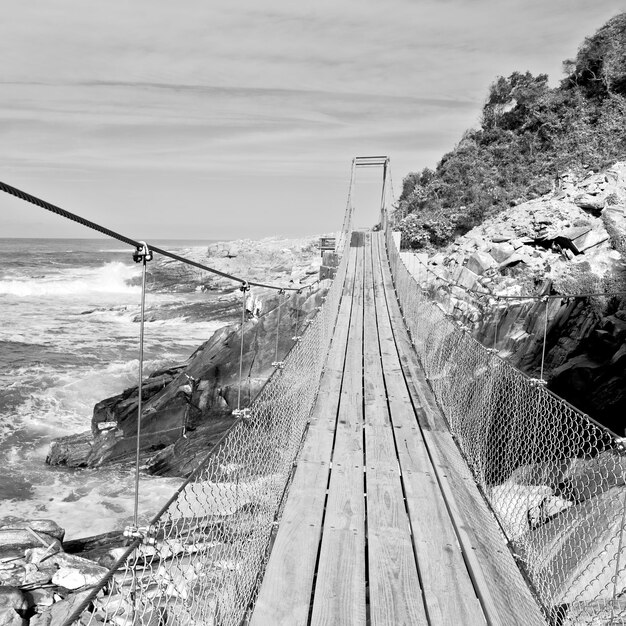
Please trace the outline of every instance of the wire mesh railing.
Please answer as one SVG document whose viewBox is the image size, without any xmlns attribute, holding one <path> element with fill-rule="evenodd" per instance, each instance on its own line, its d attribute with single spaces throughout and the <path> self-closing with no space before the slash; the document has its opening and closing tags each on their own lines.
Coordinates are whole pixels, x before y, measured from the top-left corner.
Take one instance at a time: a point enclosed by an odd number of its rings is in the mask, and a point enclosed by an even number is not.
<svg viewBox="0 0 626 626">
<path fill-rule="evenodd" d="M 169 503 L 122 555 L 100 590 L 65 623 L 97 624 L 106 623 L 123 625 L 156 623 L 176 625 L 240 625 L 254 602 L 258 581 L 274 529 L 274 523 L 317 392 L 323 365 L 333 333 L 346 267 L 343 261 L 319 311 L 253 402 Z"/>
<path fill-rule="evenodd" d="M 319 387 L 319 381 L 334 331 L 347 267 L 347 255 L 343 255 L 333 281 L 326 281 L 314 296 L 320 301 L 316 314 L 307 320 L 300 320 L 297 312 L 292 346 L 284 360 L 272 363 L 275 369 L 254 400 L 244 408 L 241 392 L 243 379 L 240 366 L 237 408 L 233 413 L 233 423 L 207 453 L 203 460 L 146 527 L 131 526 L 125 533 L 129 538 L 129 545 L 112 550 L 109 556 L 117 559 L 98 583 L 75 594 L 71 607 L 61 619 L 63 625 L 114 624 L 120 626 L 157 624 L 165 626 L 237 626 L 243 623 L 255 600 L 258 585 L 271 543 L 280 507 Z M 217 271 L 220 275 L 242 282 L 243 299 L 239 357 L 241 363 L 245 335 L 257 321 L 246 322 L 246 282 Z M 272 337 L 272 354 L 278 359 L 280 338 L 281 308 L 286 299 L 277 306 L 276 338 Z M 344 231 L 350 230 L 352 213 L 349 201 L 342 231 L 340 255 L 348 240 Z M 297 294 L 314 285 L 289 290 Z M 213 272 L 212 268 L 198 265 L 199 270 Z"/>
<path fill-rule="evenodd" d="M 552 624 L 561 626 L 577 624 L 626 624 L 626 543 L 624 535 L 626 516 L 626 455 L 622 439 L 546 389 L 542 379 L 531 379 L 479 343 L 424 292 L 402 260 L 391 229 L 385 224 L 389 260 L 398 298 L 417 353 L 426 376 L 452 432 L 481 489 L 496 516 L 516 560 L 529 579 Z"/>
</svg>

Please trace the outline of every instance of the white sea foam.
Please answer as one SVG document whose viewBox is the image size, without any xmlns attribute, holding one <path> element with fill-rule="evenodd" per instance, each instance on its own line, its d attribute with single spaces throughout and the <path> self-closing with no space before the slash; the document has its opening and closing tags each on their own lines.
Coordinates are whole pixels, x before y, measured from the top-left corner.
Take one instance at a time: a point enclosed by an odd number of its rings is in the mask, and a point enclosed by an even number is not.
<svg viewBox="0 0 626 626">
<path fill-rule="evenodd" d="M 13 499 L 0 503 L 0 518 L 10 516 L 27 519 L 36 517 L 54 519 L 64 528 L 68 539 L 94 535 L 124 528 L 132 519 L 134 503 L 134 481 L 131 473 L 112 468 L 88 470 L 64 472 L 41 471 L 29 499 Z M 139 493 L 140 524 L 146 524 L 169 498 L 183 480 L 178 478 L 159 478 L 141 477 Z"/>
<path fill-rule="evenodd" d="M 138 268 L 119 262 L 112 262 L 97 268 L 82 268 L 78 270 L 66 271 L 55 274 L 49 274 L 39 277 L 20 279 L 5 279 L 0 281 L 0 293 L 19 297 L 40 296 L 72 296 L 91 293 L 138 293 L 141 287 L 134 285 L 129 285 L 127 281 L 138 276 Z"/>
<path fill-rule="evenodd" d="M 89 265 L 68 267 L 67 254 L 61 249 L 63 263 L 59 264 L 51 257 L 45 266 L 16 264 L 0 268 L 0 341 L 16 343 L 3 346 L 0 356 L 0 461 L 5 474 L 3 497 L 0 501 L 0 516 L 15 515 L 23 518 L 50 517 L 68 529 L 68 537 L 95 534 L 122 527 L 132 519 L 132 476 L 113 468 L 77 471 L 43 465 L 50 441 L 61 436 L 89 429 L 94 403 L 136 384 L 139 325 L 133 321 L 139 310 L 139 287 L 127 281 L 139 278 L 139 267 L 126 262 L 111 262 L 110 250 L 89 257 Z M 180 307 L 180 316 L 147 323 L 145 331 L 145 374 L 181 362 L 223 323 L 201 320 L 195 311 L 190 319 L 185 317 L 185 304 L 201 300 L 198 295 L 161 293 L 158 283 L 151 286 L 147 304 L 149 313 L 172 306 Z M 143 524 L 166 501 L 180 481 L 176 479 L 153 479 L 145 478 L 140 491 L 140 511 Z"/>
<path fill-rule="evenodd" d="M 32 381 L 31 392 L 16 409 L 13 418 L 15 428 L 32 435 L 52 438 L 89 429 L 94 405 L 104 398 L 120 393 L 123 389 L 136 384 L 138 365 L 137 359 L 123 362 L 115 362 L 102 367 L 101 365 L 89 368 L 82 368 L 78 377 L 76 371 L 58 372 L 48 371 L 48 377 L 42 377 L 43 371 Z M 145 361 L 146 372 L 168 365 L 170 361 L 162 359 Z M 43 383 L 43 387 L 38 386 L 36 382 Z"/>
</svg>

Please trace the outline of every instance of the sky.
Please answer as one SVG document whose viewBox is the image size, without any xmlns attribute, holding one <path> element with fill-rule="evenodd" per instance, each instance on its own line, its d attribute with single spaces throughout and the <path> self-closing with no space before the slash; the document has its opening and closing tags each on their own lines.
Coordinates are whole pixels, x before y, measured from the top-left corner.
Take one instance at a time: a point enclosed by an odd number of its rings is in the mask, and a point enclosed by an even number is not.
<svg viewBox="0 0 626 626">
<path fill-rule="evenodd" d="M 561 61 L 575 56 L 579 44 L 624 7 L 616 0 L 295 0 L 189 0 L 179 3 L 162 0 L 87 2 L 80 0 L 4 0 L 0 32 L 0 180 L 136 239 L 177 238 L 211 239 L 319 234 L 339 230 L 343 219 L 352 157 L 366 155 L 389 155 L 396 195 L 406 173 L 435 165 L 459 140 L 465 130 L 478 125 L 490 83 L 517 70 L 548 74 L 554 86 L 562 77 Z M 83 228 L 0 193 L 0 237 L 90 237 Z M 357 213 L 362 221 L 375 220 L 380 184 L 378 173 L 360 171 L 357 180 Z"/>
</svg>

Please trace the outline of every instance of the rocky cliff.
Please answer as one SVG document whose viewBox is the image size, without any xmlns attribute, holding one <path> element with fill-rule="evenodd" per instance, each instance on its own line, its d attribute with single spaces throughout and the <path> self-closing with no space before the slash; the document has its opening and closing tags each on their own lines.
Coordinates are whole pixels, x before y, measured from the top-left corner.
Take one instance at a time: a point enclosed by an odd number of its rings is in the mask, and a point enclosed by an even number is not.
<svg viewBox="0 0 626 626">
<path fill-rule="evenodd" d="M 540 198 L 512 207 L 468 232 L 446 248 L 435 253 L 402 253 L 406 264 L 425 289 L 431 292 L 445 312 L 471 328 L 475 337 L 531 376 L 538 377 L 542 368 L 544 326 L 547 318 L 546 346 L 543 374 L 552 390 L 618 433 L 623 435 L 626 410 L 626 245 L 626 163 L 618 163 L 606 171 L 590 174 L 578 180 L 571 175 L 563 176 L 549 193 Z M 539 296 L 560 296 L 542 300 Z"/>
<path fill-rule="evenodd" d="M 244 294 L 226 279 L 163 263 L 151 269 L 153 277 L 158 275 L 161 282 L 172 279 L 172 288 L 189 291 L 208 290 L 224 291 L 224 303 L 220 310 L 239 320 L 216 331 L 187 361 L 153 373 L 145 379 L 142 388 L 141 448 L 146 469 L 152 474 L 187 476 L 208 449 L 233 422 L 233 411 L 239 404 L 242 408 L 249 405 L 276 367 L 273 363 L 283 360 L 322 302 L 329 281 L 316 282 L 320 264 L 319 252 L 311 239 L 287 249 L 279 239 L 259 242 L 232 242 L 212 246 L 203 262 L 226 272 L 247 276 L 251 280 L 275 281 L 302 289 L 283 293 L 256 287 Z M 47 460 L 49 464 L 76 467 L 95 467 L 111 461 L 126 462 L 134 458 L 136 444 L 138 392 L 135 386 L 115 396 L 103 400 L 94 407 L 90 431 L 53 441 Z M 158 310 L 148 312 L 148 320 L 157 319 L 169 312 Z M 242 386 L 239 385 L 240 355 L 243 335 L 243 355 L 241 360 Z M 245 301 L 245 323 L 240 322 Z"/>
</svg>

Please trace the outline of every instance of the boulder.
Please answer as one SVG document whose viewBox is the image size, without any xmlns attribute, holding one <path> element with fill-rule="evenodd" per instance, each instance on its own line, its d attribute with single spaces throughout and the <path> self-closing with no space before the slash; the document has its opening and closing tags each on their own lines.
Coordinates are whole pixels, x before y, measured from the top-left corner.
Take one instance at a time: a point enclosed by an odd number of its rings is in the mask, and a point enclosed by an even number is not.
<svg viewBox="0 0 626 626">
<path fill-rule="evenodd" d="M 46 609 L 41 613 L 31 618 L 29 626 L 55 626 L 63 624 L 71 615 L 76 608 L 84 601 L 91 591 L 90 589 L 82 592 L 78 592 L 70 595 L 66 598 L 54 603 L 53 605 Z"/>
<path fill-rule="evenodd" d="M 5 530 L 21 529 L 26 530 L 30 529 L 31 530 L 38 534 L 43 534 L 47 536 L 52 537 L 62 542 L 66 531 L 55 522 L 56 521 L 45 519 L 35 519 L 33 520 L 12 521 L 14 522 L 0 526 L 0 531 Z M 44 536 L 44 543 L 49 543 L 48 539 Z"/>
<path fill-rule="evenodd" d="M 228 248 L 225 256 L 229 258 L 234 258 L 240 255 L 240 248 L 237 244 L 233 244 L 228 247 Z"/>
<path fill-rule="evenodd" d="M 606 197 L 602 194 L 596 194 L 586 193 L 576 196 L 574 199 L 574 203 L 579 207 L 585 210 L 591 211 L 595 213 L 600 213 L 604 209 L 606 202 Z"/>
<path fill-rule="evenodd" d="M 87 466 L 87 461 L 92 450 L 93 443 L 93 439 L 91 431 L 85 431 L 83 432 L 61 437 L 53 441 L 50 446 L 46 459 L 46 463 L 50 465 L 62 465 L 75 468 Z"/>
<path fill-rule="evenodd" d="M 90 586 L 96 584 L 101 577 L 94 576 L 83 573 L 79 569 L 71 567 L 61 567 L 55 574 L 52 579 L 52 583 L 70 590 L 75 590 L 90 585 Z"/>
<path fill-rule="evenodd" d="M 608 555 L 617 555 L 622 535 L 621 528 L 623 517 L 623 496 L 619 488 L 614 488 L 568 508 L 537 528 L 530 531 L 513 543 L 520 557 L 525 560 L 532 579 L 544 581 L 543 593 L 549 604 L 556 605 L 603 600 L 611 600 L 615 582 L 619 590 L 626 586 L 626 570 L 621 567 L 617 582 L 613 580 L 616 567 L 606 567 Z"/>
<path fill-rule="evenodd" d="M 493 256 L 483 251 L 476 251 L 471 255 L 467 261 L 466 266 L 469 270 L 480 276 L 486 271 L 495 265 Z"/>
<path fill-rule="evenodd" d="M 514 246 L 510 243 L 500 243 L 492 246 L 489 252 L 495 261 L 500 264 L 510 257 L 515 251 Z"/>
<path fill-rule="evenodd" d="M 21 560 L 12 560 L 6 563 L 3 563 L 0 569 L 0 585 L 6 587 L 20 587 L 24 584 L 25 568 L 25 561 Z"/>
<path fill-rule="evenodd" d="M 504 528 L 508 536 L 513 539 L 524 535 L 529 531 L 531 522 L 529 512 L 539 506 L 548 497 L 552 496 L 552 489 L 545 485 L 521 485 L 509 480 L 492 488 L 489 500 Z"/>
<path fill-rule="evenodd" d="M 623 486 L 626 481 L 626 457 L 613 450 L 603 452 L 591 459 L 579 458 L 574 459 L 556 487 L 556 494 L 574 502 L 580 502 L 597 496 L 615 487 Z"/>
<path fill-rule="evenodd" d="M 527 262 L 528 258 L 524 255 L 518 253 L 514 253 L 498 265 L 498 269 L 502 269 L 506 267 L 511 267 L 523 262 Z"/>
<path fill-rule="evenodd" d="M 477 283 L 478 275 L 466 267 L 464 266 L 459 266 L 453 274 L 453 281 L 458 285 L 467 289 L 474 289 Z"/>
<path fill-rule="evenodd" d="M 0 626 L 26 626 L 30 623 L 25 619 L 13 609 L 0 609 Z"/>
<path fill-rule="evenodd" d="M 28 608 L 28 600 L 20 590 L 14 587 L 0 586 L 0 626 L 25 626 L 29 622 L 23 616 Z"/>
<path fill-rule="evenodd" d="M 22 611 L 28 609 L 28 601 L 22 592 L 17 588 L 5 586 L 0 586 L 0 610 L 9 610 L 9 609 Z"/>
<path fill-rule="evenodd" d="M 15 556 L 22 557 L 27 549 L 44 545 L 47 546 L 59 540 L 44 533 L 37 533 L 24 529 L 5 528 L 0 530 L 0 557 L 4 557 Z"/>
<path fill-rule="evenodd" d="M 26 598 L 30 607 L 36 606 L 43 607 L 51 606 L 55 601 L 54 597 L 55 593 L 54 587 L 40 587 L 24 592 Z"/>
</svg>

